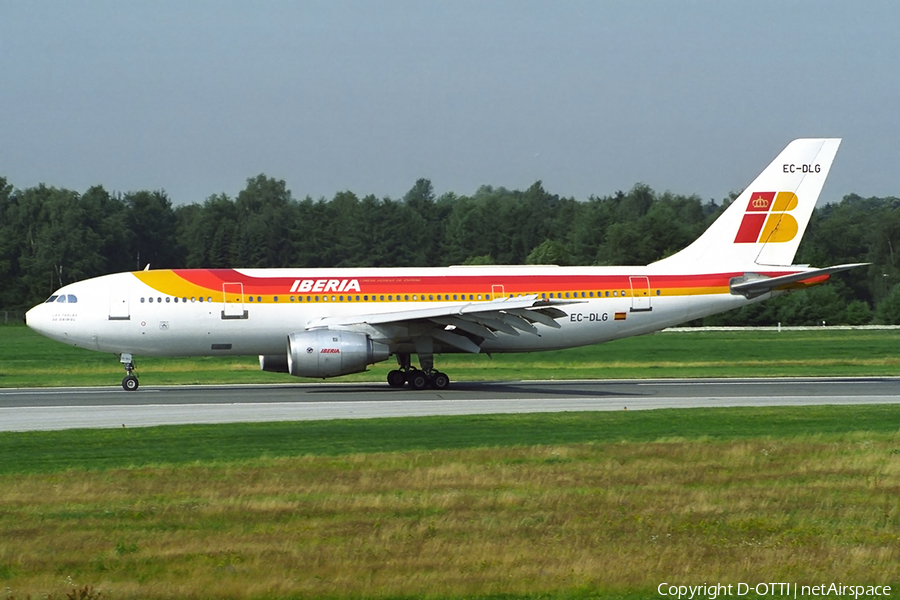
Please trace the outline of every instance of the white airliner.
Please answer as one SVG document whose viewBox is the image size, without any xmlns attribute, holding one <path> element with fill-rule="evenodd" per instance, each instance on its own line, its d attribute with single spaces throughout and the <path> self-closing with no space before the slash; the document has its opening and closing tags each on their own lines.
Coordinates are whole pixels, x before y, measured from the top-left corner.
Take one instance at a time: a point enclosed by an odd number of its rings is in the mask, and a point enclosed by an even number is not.
<svg viewBox="0 0 900 600">
<path fill-rule="evenodd" d="M 801 139 L 793 141 L 694 243 L 672 256 L 643 267 L 495 266 L 432 268 L 149 270 L 108 275 L 65 286 L 26 314 L 27 326 L 48 337 L 78 347 L 114 353 L 125 366 L 124 390 L 138 389 L 133 356 L 259 355 L 261 369 L 304 377 L 325 378 L 360 372 L 394 354 L 400 366 L 386 377 L 390 386 L 444 389 L 450 384 L 448 376 L 434 368 L 434 354 L 528 352 L 588 345 L 646 333 L 763 300 L 791 290 L 824 282 L 832 274 L 858 265 L 813 268 L 791 264 L 841 140 L 837 139 Z M 420 369 L 411 365 L 411 354 L 417 355 Z"/>
</svg>

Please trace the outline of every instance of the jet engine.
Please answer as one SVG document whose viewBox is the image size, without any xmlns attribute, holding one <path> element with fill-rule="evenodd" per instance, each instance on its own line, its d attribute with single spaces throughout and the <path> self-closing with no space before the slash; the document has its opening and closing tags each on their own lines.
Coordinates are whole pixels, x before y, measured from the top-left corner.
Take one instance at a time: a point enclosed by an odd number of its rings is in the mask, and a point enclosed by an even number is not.
<svg viewBox="0 0 900 600">
<path fill-rule="evenodd" d="M 287 361 L 288 372 L 295 376 L 322 378 L 338 376 L 365 371 L 367 366 L 387 359 L 390 353 L 387 345 L 374 341 L 365 334 L 353 332 L 320 329 L 288 334 Z"/>
</svg>

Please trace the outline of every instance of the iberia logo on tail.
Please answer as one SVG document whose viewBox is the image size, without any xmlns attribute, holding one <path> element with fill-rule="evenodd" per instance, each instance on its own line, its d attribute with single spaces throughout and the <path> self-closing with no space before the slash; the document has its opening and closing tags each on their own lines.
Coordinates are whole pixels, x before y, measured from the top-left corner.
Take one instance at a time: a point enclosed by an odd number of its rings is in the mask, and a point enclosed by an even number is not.
<svg viewBox="0 0 900 600">
<path fill-rule="evenodd" d="M 750 197 L 745 213 L 735 239 L 733 243 L 781 243 L 790 241 L 797 235 L 799 227 L 795 218 L 788 213 L 798 206 L 798 197 L 792 192 L 754 192 Z"/>
</svg>

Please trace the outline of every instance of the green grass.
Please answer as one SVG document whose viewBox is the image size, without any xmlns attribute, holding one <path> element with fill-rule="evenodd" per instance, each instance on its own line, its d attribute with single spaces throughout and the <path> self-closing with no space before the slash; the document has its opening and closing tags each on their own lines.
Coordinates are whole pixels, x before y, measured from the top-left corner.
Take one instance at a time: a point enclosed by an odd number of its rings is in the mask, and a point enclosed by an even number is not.
<svg viewBox="0 0 900 600">
<path fill-rule="evenodd" d="M 209 598 L 384 598 L 581 600 L 591 598 L 627 600 L 655 597 L 658 583 L 782 581 L 888 584 L 899 579 L 900 412 L 893 406 L 819 406 L 471 416 L 0 433 L 0 587 L 8 597 Z M 819 331 L 664 333 L 587 348 L 528 355 L 440 356 L 438 365 L 455 379 L 602 378 L 628 377 L 900 374 L 900 352 L 894 331 Z M 119 384 L 122 374 L 116 357 L 75 349 L 42 338 L 23 327 L 0 327 L 0 386 Z M 140 359 L 142 384 L 296 381 L 258 371 L 255 358 Z M 382 380 L 388 364 L 354 379 Z"/>
<path fill-rule="evenodd" d="M 655 411 L 668 419 L 652 423 L 631 414 L 584 421 L 587 414 L 529 429 L 541 441 L 584 439 L 580 442 L 511 445 L 523 423 L 519 417 L 478 418 L 475 436 L 470 419 L 407 419 L 372 435 L 394 435 L 392 441 L 364 440 L 358 445 L 386 451 L 353 452 L 350 446 L 335 450 L 332 437 L 323 435 L 280 456 L 264 451 L 263 431 L 247 437 L 231 427 L 165 428 L 171 437 L 146 438 L 138 451 L 121 430 L 97 453 L 131 466 L 59 469 L 69 448 L 92 445 L 91 432 L 54 432 L 37 440 L 62 462 L 27 472 L 0 473 L 0 573 L 9 597 L 61 597 L 87 588 L 112 599 L 213 598 L 245 599 L 296 598 L 425 598 L 435 600 L 541 598 L 549 600 L 654 598 L 658 583 L 686 584 L 782 581 L 882 585 L 900 580 L 900 504 L 900 431 L 890 413 L 869 413 L 873 407 L 827 408 L 807 418 L 805 409 L 738 409 L 733 422 L 719 430 L 724 411 Z M 154 454 L 153 443 L 188 449 L 188 456 Z M 331 433 L 346 440 L 363 432 L 338 422 Z M 216 429 L 236 435 L 235 440 L 197 436 Z M 289 433 L 297 439 L 312 433 L 302 426 Z M 229 447 L 211 452 L 201 447 L 224 442 Z M 406 431 L 422 438 L 411 444 L 403 438 Z M 4 436 L 36 439 L 23 433 Z"/>
<path fill-rule="evenodd" d="M 900 411 L 893 405 L 839 406 L 705 409 L 436 417 L 150 427 L 131 429 L 75 430 L 48 432 L 0 433 L 0 474 L 49 472 L 70 469 L 85 470 L 234 461 L 297 456 L 329 456 L 370 453 L 594 443 L 647 442 L 662 440 L 727 440 L 863 432 L 890 434 L 900 432 Z"/>
<path fill-rule="evenodd" d="M 900 375 L 900 332 L 889 330 L 823 330 L 806 331 L 666 332 L 582 348 L 526 354 L 470 355 L 447 355 L 435 357 L 437 366 L 456 380 L 584 379 L 670 377 L 787 376 L 869 376 Z M 45 338 L 22 326 L 0 327 L 0 387 L 118 385 L 125 372 L 114 355 L 74 348 Z M 299 381 L 287 375 L 260 372 L 255 357 L 149 358 L 136 356 L 142 385 L 236 383 L 278 383 Z M 338 378 L 342 381 L 383 381 L 394 362 L 388 361 L 373 366 L 369 372 Z"/>
</svg>

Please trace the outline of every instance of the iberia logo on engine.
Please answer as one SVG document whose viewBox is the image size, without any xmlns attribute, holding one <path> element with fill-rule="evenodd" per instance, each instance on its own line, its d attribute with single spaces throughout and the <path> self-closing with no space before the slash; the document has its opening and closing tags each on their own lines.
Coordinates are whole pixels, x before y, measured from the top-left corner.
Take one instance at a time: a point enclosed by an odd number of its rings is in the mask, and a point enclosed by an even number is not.
<svg viewBox="0 0 900 600">
<path fill-rule="evenodd" d="M 795 238 L 799 228 L 796 219 L 788 213 L 798 206 L 798 197 L 792 192 L 754 192 L 750 197 L 734 243 L 766 243 L 773 242 L 778 243 L 787 242 Z"/>
<path fill-rule="evenodd" d="M 340 353 L 340 349 L 338 348 L 322 348 L 320 353 L 327 354 L 336 354 Z"/>
</svg>

